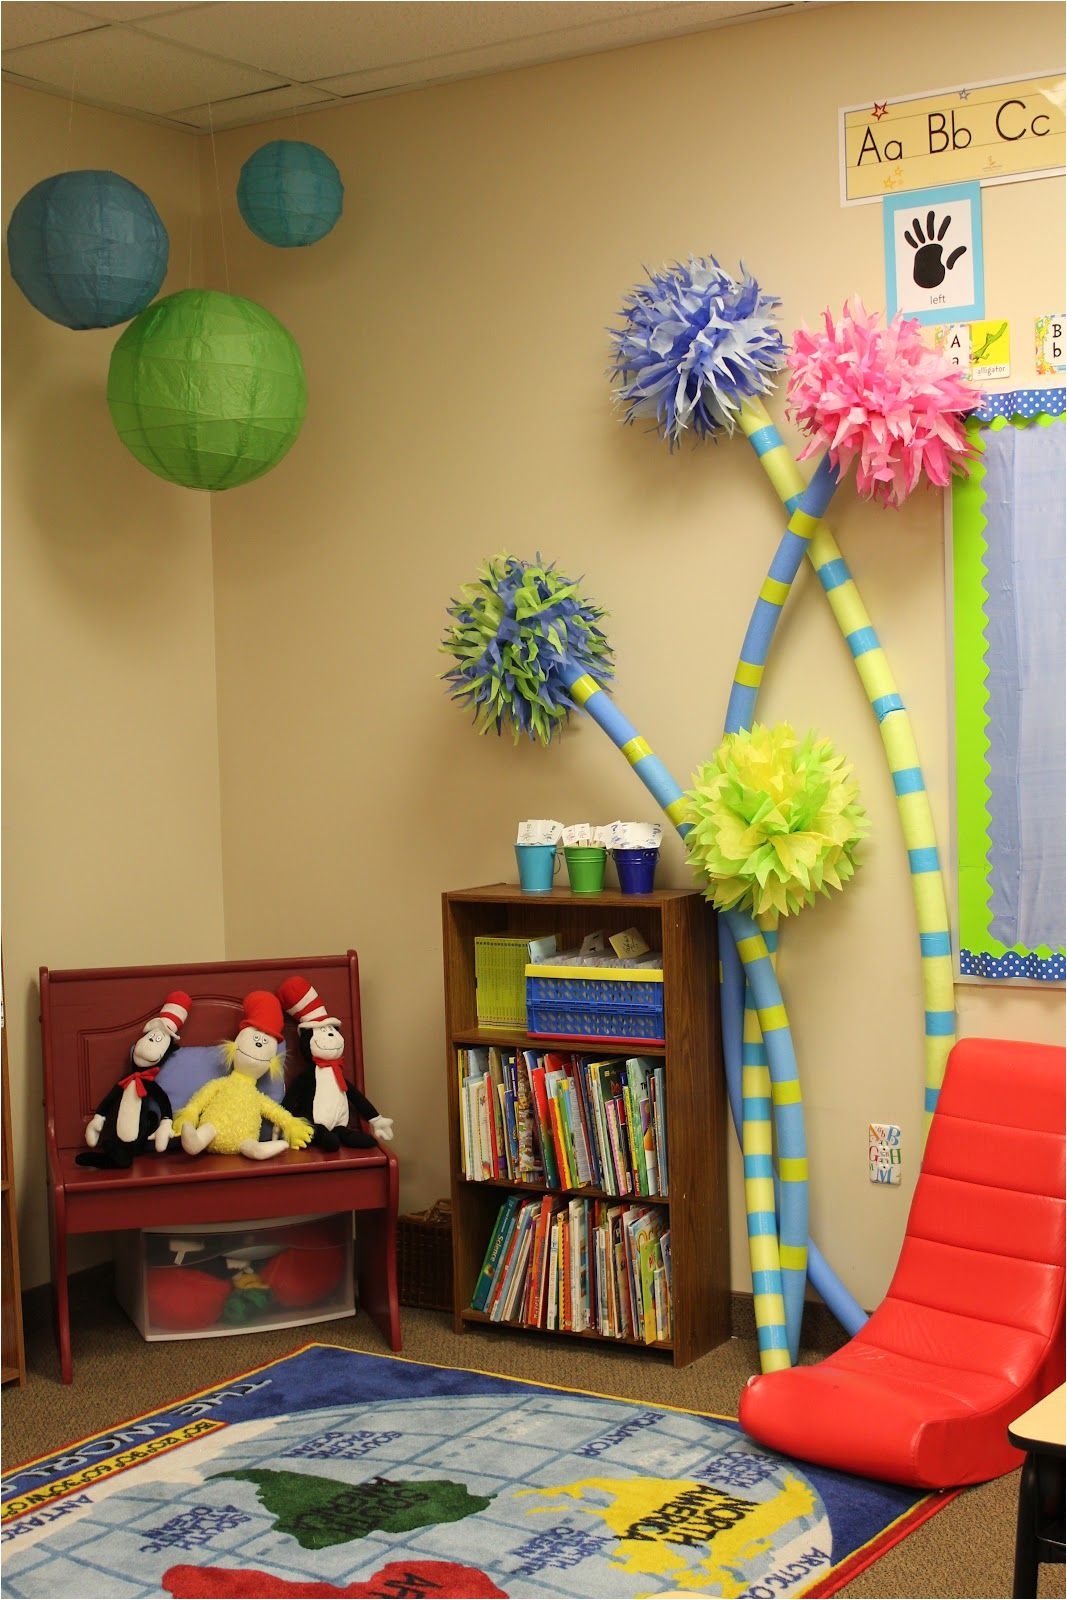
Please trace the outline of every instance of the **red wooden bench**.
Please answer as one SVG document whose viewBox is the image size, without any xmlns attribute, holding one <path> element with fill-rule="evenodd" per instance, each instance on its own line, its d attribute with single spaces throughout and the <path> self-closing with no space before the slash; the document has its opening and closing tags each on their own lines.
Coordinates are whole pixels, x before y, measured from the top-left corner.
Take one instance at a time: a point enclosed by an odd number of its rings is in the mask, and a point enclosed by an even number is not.
<svg viewBox="0 0 1067 1600">
<path fill-rule="evenodd" d="M 339 1022 L 346 1041 L 346 1069 L 361 1092 L 365 1088 L 357 955 L 350 949 L 346 955 L 193 965 L 71 970 L 39 969 L 54 1312 L 63 1383 L 73 1380 L 68 1293 L 67 1238 L 71 1234 L 281 1218 L 314 1213 L 356 1212 L 357 1304 L 375 1320 L 393 1352 L 401 1348 L 396 1276 L 398 1162 L 389 1149 L 289 1150 L 266 1161 L 212 1154 L 191 1157 L 175 1146 L 169 1155 L 138 1157 L 128 1171 L 77 1166 L 75 1158 L 85 1147 L 83 1130 L 103 1097 L 123 1073 L 131 1045 L 170 991 L 184 990 L 193 1001 L 181 1038 L 182 1047 L 212 1045 L 236 1034 L 245 995 L 256 989 L 274 990 L 289 974 L 305 976 Z M 287 1076 L 301 1070 L 294 1023 L 287 1019 Z"/>
</svg>

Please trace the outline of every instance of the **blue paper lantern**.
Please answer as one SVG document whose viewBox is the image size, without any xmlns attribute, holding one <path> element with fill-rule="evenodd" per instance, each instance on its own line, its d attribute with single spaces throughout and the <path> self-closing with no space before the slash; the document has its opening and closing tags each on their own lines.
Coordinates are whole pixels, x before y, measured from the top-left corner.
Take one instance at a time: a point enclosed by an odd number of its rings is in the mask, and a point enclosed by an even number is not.
<svg viewBox="0 0 1067 1600">
<path fill-rule="evenodd" d="M 134 184 L 112 171 L 75 170 L 48 177 L 29 190 L 16 205 L 6 232 L 11 275 L 30 303 L 46 317 L 70 329 L 81 330 L 114 326 L 138 315 L 157 294 L 168 270 L 169 236 L 150 198 Z"/>
<path fill-rule="evenodd" d="M 312 245 L 327 234 L 340 218 L 343 204 L 343 184 L 334 162 L 318 147 L 301 141 L 276 140 L 261 147 L 243 164 L 236 189 L 239 211 L 250 230 L 267 243 L 283 248 Z"/>
</svg>

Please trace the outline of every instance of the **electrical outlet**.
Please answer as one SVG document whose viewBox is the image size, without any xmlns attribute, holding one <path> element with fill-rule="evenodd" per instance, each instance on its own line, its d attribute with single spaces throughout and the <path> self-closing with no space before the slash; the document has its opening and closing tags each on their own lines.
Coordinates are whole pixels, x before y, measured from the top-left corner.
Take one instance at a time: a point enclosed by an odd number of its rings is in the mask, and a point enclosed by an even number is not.
<svg viewBox="0 0 1067 1600">
<path fill-rule="evenodd" d="M 899 1185 L 901 1180 L 902 1160 L 900 1126 L 892 1123 L 868 1122 L 868 1148 L 869 1178 L 872 1183 Z"/>
</svg>

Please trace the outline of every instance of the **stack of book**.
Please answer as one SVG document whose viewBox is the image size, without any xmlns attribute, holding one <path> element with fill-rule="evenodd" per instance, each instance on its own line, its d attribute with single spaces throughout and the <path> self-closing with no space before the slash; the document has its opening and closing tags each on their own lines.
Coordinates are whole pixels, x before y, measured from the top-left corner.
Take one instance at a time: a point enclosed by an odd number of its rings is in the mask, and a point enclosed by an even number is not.
<svg viewBox="0 0 1067 1600">
<path fill-rule="evenodd" d="M 475 999 L 477 1019 L 480 1026 L 525 1030 L 527 1020 L 525 967 L 530 961 L 547 957 L 555 951 L 557 942 L 554 935 L 539 936 L 533 939 L 517 936 L 484 936 L 475 937 Z"/>
<path fill-rule="evenodd" d="M 570 1053 L 476 1046 L 457 1050 L 462 1169 L 465 1179 L 542 1184 L 554 1191 L 591 1188 L 613 1196 L 665 1197 L 670 1193 L 664 1063 L 643 1057 L 598 1059 Z"/>
<path fill-rule="evenodd" d="M 653 1207 L 572 1198 L 567 1201 L 549 1193 L 537 1199 L 511 1194 L 498 1213 L 472 1298 L 472 1308 L 498 1321 L 551 1330 L 598 1333 L 602 1336 L 649 1344 L 672 1339 L 671 1261 L 670 1232 L 665 1214 Z"/>
</svg>

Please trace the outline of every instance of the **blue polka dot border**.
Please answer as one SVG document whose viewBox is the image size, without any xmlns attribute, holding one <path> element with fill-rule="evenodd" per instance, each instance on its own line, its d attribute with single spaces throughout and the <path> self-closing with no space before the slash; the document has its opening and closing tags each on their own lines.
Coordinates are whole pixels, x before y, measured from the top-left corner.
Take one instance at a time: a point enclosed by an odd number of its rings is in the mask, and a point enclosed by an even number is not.
<svg viewBox="0 0 1067 1600">
<path fill-rule="evenodd" d="M 1057 952 L 1049 957 L 1041 957 L 1033 953 L 1020 953 L 1009 951 L 999 957 L 960 948 L 960 974 L 990 980 L 1007 980 L 1011 979 L 1062 984 L 1067 980 L 1067 958 L 1063 952 Z"/>
<path fill-rule="evenodd" d="M 1067 387 L 1007 391 L 996 394 L 985 394 L 979 407 L 970 415 L 979 422 L 989 422 L 998 417 L 1003 417 L 1010 420 L 1016 417 L 1033 418 L 1042 415 L 1061 416 L 1067 408 Z"/>
</svg>

